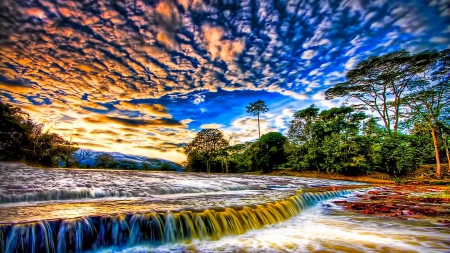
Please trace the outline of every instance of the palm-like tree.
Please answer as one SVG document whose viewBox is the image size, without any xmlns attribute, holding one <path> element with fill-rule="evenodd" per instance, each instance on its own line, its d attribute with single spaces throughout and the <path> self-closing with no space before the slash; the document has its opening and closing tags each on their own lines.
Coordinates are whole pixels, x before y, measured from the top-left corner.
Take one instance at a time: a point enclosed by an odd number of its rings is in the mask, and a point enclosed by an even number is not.
<svg viewBox="0 0 450 253">
<path fill-rule="evenodd" d="M 261 137 L 260 132 L 260 114 L 265 113 L 269 110 L 264 101 L 260 100 L 258 100 L 257 102 L 251 103 L 247 106 L 246 107 L 247 113 L 249 113 L 253 115 L 258 117 L 258 128 L 259 138 Z"/>
</svg>

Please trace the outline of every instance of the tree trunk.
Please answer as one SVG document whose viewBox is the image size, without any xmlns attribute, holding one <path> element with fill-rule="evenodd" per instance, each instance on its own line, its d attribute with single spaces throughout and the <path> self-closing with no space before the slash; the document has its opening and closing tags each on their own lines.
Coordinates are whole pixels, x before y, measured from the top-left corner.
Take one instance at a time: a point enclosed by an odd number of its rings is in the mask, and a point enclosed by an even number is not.
<svg viewBox="0 0 450 253">
<path fill-rule="evenodd" d="M 435 151 L 436 163 L 437 166 L 436 173 L 437 178 L 440 178 L 441 176 L 441 169 L 439 153 L 438 144 L 434 127 L 432 127 L 431 130 Z"/>
<path fill-rule="evenodd" d="M 207 173 L 210 173 L 210 163 L 208 159 L 206 164 L 207 166 Z"/>
<path fill-rule="evenodd" d="M 440 132 L 440 136 L 444 146 L 446 154 L 447 160 L 447 166 L 449 173 L 450 171 L 450 158 L 449 149 L 448 147 L 446 137 L 445 139 L 442 133 L 442 129 L 440 129 L 439 132 Z"/>
<path fill-rule="evenodd" d="M 228 162 L 225 158 L 225 163 L 226 173 L 229 173 Z"/>
<path fill-rule="evenodd" d="M 259 112 L 258 115 L 258 126 L 259 140 L 261 136 L 260 133 L 260 125 L 259 116 Z"/>
<path fill-rule="evenodd" d="M 448 146 L 445 139 L 442 141 L 444 141 L 444 145 L 446 153 L 447 159 L 447 164 L 448 170 L 450 173 L 450 156 Z"/>
</svg>

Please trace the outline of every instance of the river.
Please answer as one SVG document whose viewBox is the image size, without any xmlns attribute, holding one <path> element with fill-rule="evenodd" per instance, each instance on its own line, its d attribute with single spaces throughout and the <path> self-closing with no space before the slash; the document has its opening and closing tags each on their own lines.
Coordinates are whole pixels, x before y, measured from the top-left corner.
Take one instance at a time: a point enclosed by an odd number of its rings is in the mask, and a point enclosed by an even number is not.
<svg viewBox="0 0 450 253">
<path fill-rule="evenodd" d="M 423 221 L 380 218 L 351 213 L 332 203 L 334 199 L 351 198 L 356 194 L 364 192 L 367 188 L 326 192 L 308 192 L 315 187 L 359 184 L 354 182 L 277 176 L 260 176 L 237 174 L 227 175 L 219 174 L 69 169 L 37 169 L 18 164 L 2 163 L 0 170 L 0 252 L 203 252 L 450 252 L 450 228 Z"/>
</svg>

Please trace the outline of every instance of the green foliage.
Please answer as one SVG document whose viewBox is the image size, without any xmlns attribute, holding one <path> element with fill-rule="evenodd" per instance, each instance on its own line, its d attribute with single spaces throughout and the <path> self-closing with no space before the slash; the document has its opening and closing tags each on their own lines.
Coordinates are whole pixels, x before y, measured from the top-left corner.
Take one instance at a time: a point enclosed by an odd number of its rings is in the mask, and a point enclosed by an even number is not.
<svg viewBox="0 0 450 253">
<path fill-rule="evenodd" d="M 172 171 L 176 169 L 173 169 L 171 165 L 168 163 L 163 162 L 159 165 L 158 169 L 162 171 Z"/>
<path fill-rule="evenodd" d="M 337 84 L 325 92 L 327 99 L 342 97 L 362 102 L 354 107 L 360 110 L 369 110 L 377 115 L 387 133 L 383 133 L 379 128 L 374 128 L 376 120 L 368 121 L 362 130 L 373 142 L 371 151 L 377 151 L 381 158 L 377 155 L 376 159 L 371 159 L 374 166 L 379 166 L 391 174 L 396 175 L 406 174 L 417 167 L 420 162 L 429 161 L 430 149 L 434 149 L 434 155 L 437 166 L 436 175 L 440 178 L 441 171 L 440 160 L 445 150 L 446 159 L 450 161 L 450 155 L 448 149 L 448 136 L 445 132 L 442 122 L 448 121 L 450 101 L 450 49 L 439 51 L 426 51 L 412 55 L 403 50 L 380 56 L 373 56 L 358 63 L 356 67 L 347 73 L 345 82 Z M 412 124 L 415 128 L 420 125 L 428 129 L 422 132 L 422 136 L 416 133 L 409 136 L 401 134 L 393 136 L 389 133 L 405 133 Z M 335 163 L 329 166 L 336 167 Z M 429 137 L 427 141 L 423 136 Z M 328 153 L 326 159 L 330 158 Z M 401 128 L 406 125 L 406 129 Z"/>
<path fill-rule="evenodd" d="M 151 169 L 150 165 L 146 162 L 142 162 L 141 167 L 142 170 L 150 170 Z"/>
<path fill-rule="evenodd" d="M 365 114 L 354 112 L 354 108 L 348 107 L 332 108 L 328 110 L 324 110 L 319 113 L 319 110 L 313 105 L 296 113 L 288 131 L 290 142 L 285 146 L 290 166 L 297 170 L 308 169 L 316 169 L 320 171 L 331 172 L 339 172 L 349 174 L 359 174 L 371 172 L 371 160 L 369 155 L 371 151 L 371 138 L 368 136 L 359 136 L 360 131 L 366 118 Z"/>
<path fill-rule="evenodd" d="M 251 162 L 249 158 L 248 160 L 249 154 L 248 150 L 252 143 L 245 143 L 243 144 L 237 144 L 233 146 L 231 146 L 227 148 L 228 158 L 227 160 L 229 164 L 228 166 L 229 168 L 229 172 L 236 172 L 240 173 L 244 172 L 251 171 Z"/>
<path fill-rule="evenodd" d="M 381 142 L 381 151 L 382 161 L 381 168 L 388 173 L 392 175 L 397 176 L 405 175 L 417 169 L 420 164 L 420 158 L 418 155 L 418 150 L 412 146 L 412 138 L 407 135 L 399 133 L 392 133 L 385 135 Z"/>
<path fill-rule="evenodd" d="M 276 132 L 272 132 L 265 134 L 256 142 L 251 145 L 248 152 L 252 167 L 257 170 L 261 170 L 261 172 L 266 173 L 271 171 L 278 166 L 280 166 L 287 162 L 285 154 L 284 146 L 287 140 L 287 138 L 280 133 Z"/>
<path fill-rule="evenodd" d="M 188 158 L 187 171 L 196 171 L 204 166 L 199 166 L 199 163 L 204 163 L 206 166 L 206 170 L 208 173 L 212 171 L 211 166 L 215 159 L 216 159 L 220 156 L 224 156 L 228 145 L 228 141 L 224 138 L 223 134 L 220 130 L 216 129 L 204 129 L 197 133 L 196 137 L 190 142 L 189 142 L 185 148 L 185 153 Z"/>
<path fill-rule="evenodd" d="M 257 101 L 253 103 L 251 103 L 247 106 L 246 107 L 247 113 L 249 113 L 255 116 L 262 114 L 260 113 L 265 113 L 269 110 L 268 109 L 264 101 L 260 100 Z"/>
</svg>

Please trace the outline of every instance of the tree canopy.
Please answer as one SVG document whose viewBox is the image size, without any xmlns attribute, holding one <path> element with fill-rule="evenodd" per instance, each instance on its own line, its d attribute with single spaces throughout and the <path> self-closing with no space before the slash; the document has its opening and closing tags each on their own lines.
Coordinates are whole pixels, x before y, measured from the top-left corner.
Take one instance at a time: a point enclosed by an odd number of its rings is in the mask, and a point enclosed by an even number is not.
<svg viewBox="0 0 450 253">
<path fill-rule="evenodd" d="M 224 152 L 224 148 L 228 146 L 228 141 L 224 137 L 223 133 L 217 129 L 204 129 L 197 133 L 196 137 L 190 142 L 189 142 L 185 148 L 185 154 L 189 157 L 201 157 L 205 161 L 207 168 L 207 173 L 211 172 L 210 168 L 210 164 L 212 160 Z"/>
<path fill-rule="evenodd" d="M 450 49 L 442 51 L 426 51 L 412 55 L 406 51 L 402 50 L 380 56 L 373 56 L 358 63 L 356 67 L 347 73 L 345 82 L 337 84 L 326 91 L 326 99 L 332 99 L 338 97 L 343 97 L 361 102 L 360 104 L 355 104 L 354 107 L 359 110 L 365 110 L 378 116 L 387 132 L 397 133 L 402 123 L 409 118 L 413 118 L 428 126 L 434 146 L 437 169 L 436 173 L 439 178 L 441 173 L 439 143 L 443 143 L 448 155 L 447 142 L 443 140 L 443 132 L 439 127 L 448 112 L 450 95 L 449 90 Z M 400 134 L 391 136 L 392 140 L 403 140 Z"/>
<path fill-rule="evenodd" d="M 72 161 L 70 156 L 77 150 L 76 143 L 66 140 L 61 136 L 55 133 L 51 133 L 43 130 L 44 126 L 33 121 L 27 113 L 23 112 L 20 108 L 0 102 L 0 159 L 10 161 L 23 160 L 33 165 L 52 166 L 57 165 L 61 160 L 67 164 Z"/>
</svg>

